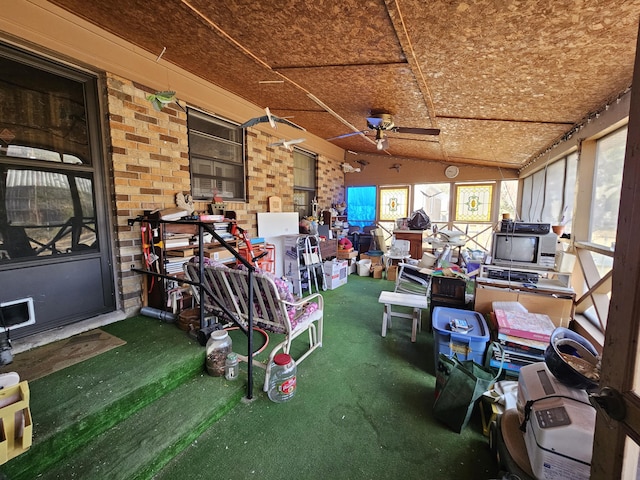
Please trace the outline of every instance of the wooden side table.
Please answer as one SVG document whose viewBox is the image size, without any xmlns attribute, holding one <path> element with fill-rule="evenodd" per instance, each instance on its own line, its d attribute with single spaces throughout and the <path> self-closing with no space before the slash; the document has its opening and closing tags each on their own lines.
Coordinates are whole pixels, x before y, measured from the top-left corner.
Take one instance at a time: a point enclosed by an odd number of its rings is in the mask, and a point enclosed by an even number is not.
<svg viewBox="0 0 640 480">
<path fill-rule="evenodd" d="M 397 240 L 408 240 L 410 243 L 410 248 L 409 252 L 412 258 L 418 260 L 422 259 L 424 241 L 428 236 L 428 230 L 394 230 L 393 234 Z"/>
</svg>

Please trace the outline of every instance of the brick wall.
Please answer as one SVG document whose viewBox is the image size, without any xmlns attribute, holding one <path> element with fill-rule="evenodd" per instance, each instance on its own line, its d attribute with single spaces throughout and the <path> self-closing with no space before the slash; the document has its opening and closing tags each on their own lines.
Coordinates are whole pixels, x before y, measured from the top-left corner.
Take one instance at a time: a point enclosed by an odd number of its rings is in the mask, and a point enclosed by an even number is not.
<svg viewBox="0 0 640 480">
<path fill-rule="evenodd" d="M 110 74 L 107 77 L 107 98 L 109 138 L 107 142 L 112 155 L 111 168 L 116 224 L 115 252 L 120 280 L 119 286 L 125 311 L 133 315 L 141 305 L 143 294 L 141 275 L 130 272 L 132 265 L 140 269 L 143 265 L 140 225 L 129 226 L 127 220 L 141 215 L 145 211 L 175 206 L 175 197 L 178 192 L 190 193 L 190 181 L 186 113 L 174 103 L 157 113 L 145 97 L 154 90 Z M 268 197 L 276 195 L 282 198 L 283 211 L 293 211 L 293 156 L 287 149 L 267 146 L 280 138 L 255 129 L 247 131 L 247 203 L 227 202 L 225 207 L 236 212 L 238 223 L 253 236 L 257 235 L 257 213 L 268 211 Z M 321 209 L 344 200 L 343 176 L 339 162 L 319 155 L 318 162 L 318 201 Z M 206 202 L 195 202 L 196 211 L 207 211 Z"/>
<path fill-rule="evenodd" d="M 326 157 L 320 156 L 318 160 L 318 185 L 317 185 L 319 209 L 322 210 L 330 208 L 332 205 L 346 201 L 346 194 L 344 186 L 344 174 L 341 165 L 342 162 L 336 162 Z"/>
</svg>

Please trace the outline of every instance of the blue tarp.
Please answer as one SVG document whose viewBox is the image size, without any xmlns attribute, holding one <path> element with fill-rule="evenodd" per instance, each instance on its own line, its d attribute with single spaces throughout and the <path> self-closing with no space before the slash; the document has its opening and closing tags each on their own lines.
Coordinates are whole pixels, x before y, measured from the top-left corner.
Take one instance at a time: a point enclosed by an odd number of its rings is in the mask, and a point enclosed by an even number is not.
<svg viewBox="0 0 640 480">
<path fill-rule="evenodd" d="M 375 186 L 366 186 L 364 187 L 347 187 L 347 207 L 348 221 L 350 226 L 358 226 L 362 228 L 366 226 L 374 225 L 376 217 L 376 200 L 377 192 Z"/>
</svg>

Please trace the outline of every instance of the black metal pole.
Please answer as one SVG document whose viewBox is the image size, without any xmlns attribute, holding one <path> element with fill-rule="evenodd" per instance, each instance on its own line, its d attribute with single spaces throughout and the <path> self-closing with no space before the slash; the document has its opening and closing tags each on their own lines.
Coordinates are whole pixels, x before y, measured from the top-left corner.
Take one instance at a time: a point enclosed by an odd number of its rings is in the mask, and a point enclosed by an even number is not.
<svg viewBox="0 0 640 480">
<path fill-rule="evenodd" d="M 248 288 L 249 294 L 248 305 L 249 303 L 248 328 L 247 336 L 248 340 L 248 376 L 247 395 L 247 399 L 251 400 L 253 397 L 253 300 L 254 296 L 253 291 L 254 283 L 253 285 L 254 277 L 253 278 L 254 268 L 249 268 L 248 276 L 249 284 Z"/>
<path fill-rule="evenodd" d="M 205 301 L 203 283 L 202 279 L 204 278 L 204 252 L 203 231 L 203 227 L 201 223 L 198 226 L 198 242 L 199 272 L 199 276 L 200 280 L 198 288 L 199 290 L 199 296 L 200 300 L 199 304 L 200 312 L 200 329 L 202 330 L 206 327 L 204 323 L 205 313 Z"/>
</svg>

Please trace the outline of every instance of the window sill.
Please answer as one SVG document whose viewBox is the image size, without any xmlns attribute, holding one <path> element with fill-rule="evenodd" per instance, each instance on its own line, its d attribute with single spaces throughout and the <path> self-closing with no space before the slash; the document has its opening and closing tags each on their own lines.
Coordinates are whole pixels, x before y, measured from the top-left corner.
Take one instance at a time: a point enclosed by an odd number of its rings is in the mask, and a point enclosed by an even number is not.
<svg viewBox="0 0 640 480">
<path fill-rule="evenodd" d="M 613 249 L 600 245 L 588 242 L 583 242 L 578 241 L 574 242 L 574 247 L 594 252 L 601 255 L 609 257 L 613 257 L 615 253 Z"/>
</svg>

